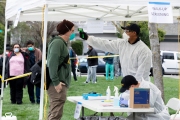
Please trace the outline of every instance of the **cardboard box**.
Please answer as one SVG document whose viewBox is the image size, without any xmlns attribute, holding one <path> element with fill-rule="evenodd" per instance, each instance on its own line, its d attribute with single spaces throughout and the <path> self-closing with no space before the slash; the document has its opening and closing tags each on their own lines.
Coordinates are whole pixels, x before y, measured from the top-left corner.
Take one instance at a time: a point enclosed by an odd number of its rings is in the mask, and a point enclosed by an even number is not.
<svg viewBox="0 0 180 120">
<path fill-rule="evenodd" d="M 150 89 L 146 88 L 130 88 L 130 103 L 129 107 L 132 108 L 149 108 L 150 106 L 149 102 L 150 100 Z"/>
</svg>

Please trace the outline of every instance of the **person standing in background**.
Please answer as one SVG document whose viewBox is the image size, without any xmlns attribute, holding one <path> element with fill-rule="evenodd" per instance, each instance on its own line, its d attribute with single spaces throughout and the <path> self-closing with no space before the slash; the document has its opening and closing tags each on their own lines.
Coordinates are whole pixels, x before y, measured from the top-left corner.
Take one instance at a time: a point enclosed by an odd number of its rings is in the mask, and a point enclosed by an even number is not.
<svg viewBox="0 0 180 120">
<path fill-rule="evenodd" d="M 18 76 L 26 73 L 30 71 L 29 68 L 30 66 L 29 61 L 28 57 L 29 58 L 28 54 L 24 52 L 22 52 L 20 48 L 21 48 L 20 44 L 14 44 L 13 47 L 13 51 L 9 56 L 8 55 L 6 59 L 5 74 L 5 79 L 12 77 Z M 24 78 L 16 78 L 18 79 L 8 81 L 10 85 L 10 95 L 11 103 L 14 104 L 21 104 L 24 102 L 22 101 L 23 95 L 23 91 L 24 79 L 26 79 L 26 77 Z"/>
<path fill-rule="evenodd" d="M 71 61 L 71 70 L 73 74 L 74 81 L 78 82 L 77 81 L 76 70 L 76 66 L 77 60 L 75 51 L 71 48 L 73 47 L 70 47 L 69 50 L 70 58 L 72 58 Z"/>
<path fill-rule="evenodd" d="M 97 57 L 95 58 L 89 58 L 87 59 L 88 67 L 88 72 L 86 81 L 83 83 L 89 83 L 90 81 L 91 79 L 92 81 L 92 83 L 97 83 L 96 76 L 96 71 L 98 64 L 98 57 L 97 59 L 98 55 L 95 49 L 93 49 L 93 47 L 89 45 L 88 46 L 88 53 L 87 51 L 88 57 Z"/>
<path fill-rule="evenodd" d="M 26 45 L 27 49 L 26 47 L 26 52 L 29 54 L 30 68 L 36 63 L 41 60 L 42 60 L 42 54 L 41 50 L 37 48 L 34 46 L 34 42 L 30 40 L 28 41 L 27 41 Z M 29 98 L 31 102 L 32 103 L 34 104 L 35 103 L 34 90 L 34 86 L 30 81 L 30 77 L 28 81 L 27 80 L 27 84 L 28 90 Z M 36 103 L 39 104 L 40 102 L 40 88 L 36 86 L 35 87 L 36 99 Z"/>
<path fill-rule="evenodd" d="M 113 80 L 114 78 L 114 66 L 113 61 L 114 57 L 108 57 L 109 56 L 111 56 L 115 54 L 108 52 L 104 54 L 106 55 L 104 56 L 107 56 L 107 57 L 103 58 L 106 63 L 105 72 L 106 70 L 106 80 L 108 80 L 109 78 L 109 74 L 110 72 L 110 80 Z"/>
</svg>

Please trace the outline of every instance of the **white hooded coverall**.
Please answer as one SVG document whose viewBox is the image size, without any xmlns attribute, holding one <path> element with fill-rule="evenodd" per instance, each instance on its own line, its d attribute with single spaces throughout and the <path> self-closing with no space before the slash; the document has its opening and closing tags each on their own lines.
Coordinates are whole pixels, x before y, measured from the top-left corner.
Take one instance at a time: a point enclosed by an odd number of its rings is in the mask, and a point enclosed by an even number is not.
<svg viewBox="0 0 180 120">
<path fill-rule="evenodd" d="M 116 54 L 119 54 L 120 58 L 121 68 L 123 75 L 124 76 L 129 75 L 133 75 L 137 80 L 141 80 L 141 78 L 144 78 L 144 80 L 149 81 L 150 79 L 149 77 L 151 64 L 152 54 L 149 48 L 140 40 L 134 44 L 130 44 L 128 41 L 128 39 L 119 39 L 110 41 L 106 39 L 103 39 L 92 36 L 89 36 L 87 43 L 97 49 L 98 49 Z"/>
<path fill-rule="evenodd" d="M 136 113 L 135 116 L 135 120 L 170 120 L 170 116 L 168 112 L 167 108 L 164 103 L 161 96 L 161 91 L 152 83 L 148 81 L 142 80 L 142 82 L 140 82 L 140 84 L 139 88 L 150 88 L 150 107 L 154 108 L 154 113 Z M 133 120 L 133 116 L 132 114 L 126 118 L 128 118 L 128 120 Z"/>
</svg>

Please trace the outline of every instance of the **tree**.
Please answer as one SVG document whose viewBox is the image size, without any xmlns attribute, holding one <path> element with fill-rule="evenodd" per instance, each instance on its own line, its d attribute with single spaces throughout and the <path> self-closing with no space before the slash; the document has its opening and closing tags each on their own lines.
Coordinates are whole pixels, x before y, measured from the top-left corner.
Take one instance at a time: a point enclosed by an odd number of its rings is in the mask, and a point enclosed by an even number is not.
<svg viewBox="0 0 180 120">
<path fill-rule="evenodd" d="M 42 29 L 42 22 L 36 22 L 38 21 L 34 22 L 27 22 L 30 27 L 31 27 L 31 31 L 33 35 L 34 36 L 32 36 L 35 41 L 39 46 L 37 47 L 41 47 L 42 45 L 43 30 Z M 51 36 L 57 25 L 57 22 L 48 22 L 47 27 L 47 44 L 49 41 Z"/>
<path fill-rule="evenodd" d="M 164 98 L 164 88 L 163 84 L 162 71 L 162 65 L 160 57 L 160 49 L 159 40 L 157 26 L 155 23 L 149 23 L 149 36 L 151 48 L 152 54 L 153 71 L 154 82 L 155 84 L 160 90 L 162 94 L 161 93 L 163 100 Z"/>
<path fill-rule="evenodd" d="M 2 32 L 0 32 L 0 54 L 4 53 L 3 52 L 3 50 L 4 46 L 3 48 L 4 44 L 4 25 L 0 23 L 0 30 L 2 30 Z"/>
<path fill-rule="evenodd" d="M 0 2 L 0 23 L 4 25 L 5 25 L 5 2 Z"/>
<path fill-rule="evenodd" d="M 29 21 L 27 22 L 19 22 L 17 27 L 15 28 L 11 28 L 11 35 L 14 43 L 15 42 L 22 44 L 20 45 L 27 46 L 25 45 L 26 41 L 31 40 L 35 42 L 36 47 L 41 48 L 42 46 L 42 39 L 43 35 L 42 22 L 36 22 L 38 21 L 34 22 Z M 50 39 L 51 34 L 52 34 L 55 29 L 55 28 L 57 25 L 57 23 L 55 22 L 48 22 L 47 29 L 48 27 L 47 32 L 47 44 Z"/>
<path fill-rule="evenodd" d="M 0 54 L 4 53 L 3 52 L 3 50 L 4 46 L 3 48 L 4 44 L 4 32 L 5 18 L 5 2 L 0 2 L 0 30 L 3 32 L 0 32 Z"/>
</svg>

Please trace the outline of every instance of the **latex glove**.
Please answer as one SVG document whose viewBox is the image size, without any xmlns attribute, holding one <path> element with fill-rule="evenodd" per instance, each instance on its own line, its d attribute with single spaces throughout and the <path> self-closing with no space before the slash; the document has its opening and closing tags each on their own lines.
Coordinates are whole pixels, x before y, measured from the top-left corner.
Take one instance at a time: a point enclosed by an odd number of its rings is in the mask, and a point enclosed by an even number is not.
<svg viewBox="0 0 180 120">
<path fill-rule="evenodd" d="M 83 32 L 79 32 L 80 39 L 81 38 L 85 40 L 89 39 L 88 38 L 88 37 L 87 33 Z"/>
<path fill-rule="evenodd" d="M 62 90 L 62 86 L 65 85 L 65 84 L 61 82 L 56 86 L 55 87 L 55 88 L 58 93 Z"/>
</svg>

